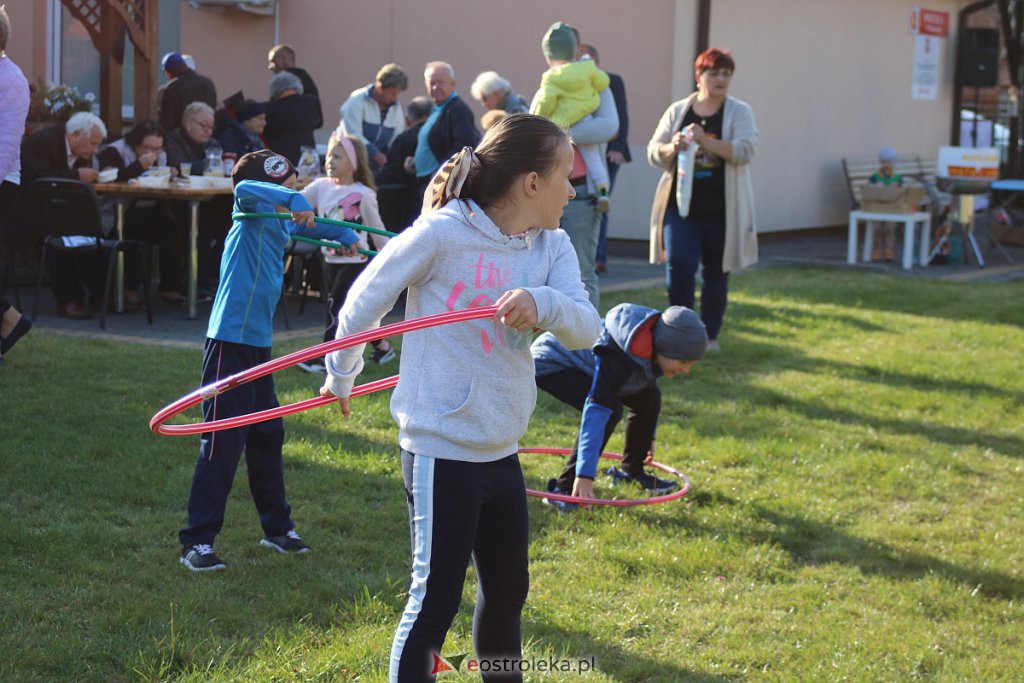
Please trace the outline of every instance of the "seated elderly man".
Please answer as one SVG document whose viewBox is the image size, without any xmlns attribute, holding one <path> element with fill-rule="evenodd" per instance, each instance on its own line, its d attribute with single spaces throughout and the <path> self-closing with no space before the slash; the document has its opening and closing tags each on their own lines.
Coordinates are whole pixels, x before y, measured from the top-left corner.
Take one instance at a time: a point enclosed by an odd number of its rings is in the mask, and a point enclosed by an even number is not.
<svg viewBox="0 0 1024 683">
<path fill-rule="evenodd" d="M 100 118 L 90 113 L 81 112 L 72 116 L 63 127 L 56 126 L 40 130 L 25 138 L 21 145 L 22 191 L 30 192 L 33 181 L 46 177 L 69 178 L 91 183 L 98 179 L 98 164 L 96 153 L 107 134 L 106 126 Z M 59 316 L 76 319 L 92 318 L 92 312 L 85 303 L 86 289 L 90 290 L 93 308 L 99 307 L 102 297 L 103 261 L 97 252 L 77 253 L 47 249 L 44 255 L 46 267 L 57 302 Z"/>
<path fill-rule="evenodd" d="M 486 71 L 478 75 L 471 87 L 471 95 L 490 111 L 503 111 L 507 114 L 524 113 L 529 113 L 529 103 L 520 95 L 513 92 L 510 82 L 494 71 Z"/>
<path fill-rule="evenodd" d="M 408 77 L 397 64 L 386 64 L 376 74 L 375 82 L 353 91 L 340 110 L 341 119 L 338 130 L 342 134 L 360 138 L 366 145 L 374 174 L 378 179 L 381 170 L 387 162 L 387 156 L 391 143 L 406 128 L 402 106 L 398 101 L 399 94 L 408 89 Z"/>
</svg>

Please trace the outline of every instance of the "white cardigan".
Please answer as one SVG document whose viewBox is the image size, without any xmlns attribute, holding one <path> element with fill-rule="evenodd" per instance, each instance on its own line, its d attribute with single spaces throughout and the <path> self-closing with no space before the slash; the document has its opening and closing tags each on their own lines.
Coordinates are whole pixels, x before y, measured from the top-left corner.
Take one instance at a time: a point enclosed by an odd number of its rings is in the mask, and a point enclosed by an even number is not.
<svg viewBox="0 0 1024 683">
<path fill-rule="evenodd" d="M 758 134 L 750 105 L 728 95 L 724 104 L 722 140 L 732 141 L 733 149 L 732 159 L 725 164 L 725 204 L 726 212 L 725 245 L 723 257 L 723 272 L 731 272 L 756 264 L 758 260 L 758 248 L 753 193 L 749 164 L 757 150 Z M 650 263 L 663 263 L 666 259 L 664 244 L 664 215 L 668 205 L 675 171 L 675 158 L 663 163 L 659 155 L 659 148 L 670 141 L 675 133 L 680 130 L 683 119 L 696 99 L 696 92 L 670 105 L 662 117 L 647 147 L 647 159 L 652 166 L 664 171 L 657 188 L 652 211 L 650 230 Z"/>
</svg>

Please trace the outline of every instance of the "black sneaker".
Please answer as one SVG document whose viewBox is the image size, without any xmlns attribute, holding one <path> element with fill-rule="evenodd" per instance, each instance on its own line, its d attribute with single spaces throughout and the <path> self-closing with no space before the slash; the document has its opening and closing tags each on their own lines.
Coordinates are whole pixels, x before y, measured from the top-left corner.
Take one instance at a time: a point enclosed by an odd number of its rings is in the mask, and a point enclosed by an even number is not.
<svg viewBox="0 0 1024 683">
<path fill-rule="evenodd" d="M 270 548 L 280 553 L 289 554 L 307 553 L 311 551 L 309 547 L 294 530 L 290 530 L 286 534 L 279 536 L 266 536 L 260 541 L 260 545 Z"/>
<path fill-rule="evenodd" d="M 324 358 L 320 357 L 297 363 L 297 367 L 311 374 L 325 374 L 326 372 L 325 362 Z"/>
<path fill-rule="evenodd" d="M 659 479 L 645 472 L 636 475 L 628 473 L 617 467 L 611 467 L 605 472 L 612 477 L 612 482 L 613 486 L 626 482 L 633 482 L 639 485 L 648 492 L 652 494 L 664 494 L 672 491 L 678 488 L 678 484 L 676 481 Z"/>
<path fill-rule="evenodd" d="M 390 362 L 396 357 L 394 347 L 389 345 L 386 350 L 379 346 L 374 348 L 370 358 L 374 363 L 383 364 Z"/>
<path fill-rule="evenodd" d="M 207 544 L 197 544 L 195 545 L 182 547 L 180 562 L 189 570 L 195 572 L 203 572 L 222 571 L 226 569 L 226 564 L 214 553 L 211 545 Z"/>
<path fill-rule="evenodd" d="M 542 502 L 564 513 L 575 511 L 579 506 L 579 504 L 546 498 L 542 498 Z M 555 479 L 549 479 L 546 488 L 547 492 L 563 495 L 568 495 L 572 493 L 564 491 L 558 487 Z"/>
</svg>

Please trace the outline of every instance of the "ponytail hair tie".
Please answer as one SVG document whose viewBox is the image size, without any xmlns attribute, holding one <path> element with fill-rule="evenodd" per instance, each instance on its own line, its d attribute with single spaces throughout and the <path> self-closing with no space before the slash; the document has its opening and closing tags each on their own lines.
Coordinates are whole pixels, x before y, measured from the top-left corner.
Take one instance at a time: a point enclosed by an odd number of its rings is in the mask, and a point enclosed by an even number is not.
<svg viewBox="0 0 1024 683">
<path fill-rule="evenodd" d="M 433 212 L 443 207 L 451 200 L 460 198 L 463 187 L 471 169 L 480 166 L 480 160 L 471 147 L 466 146 L 444 163 L 431 180 L 428 186 L 428 190 L 425 194 L 422 210 L 424 214 Z"/>
</svg>

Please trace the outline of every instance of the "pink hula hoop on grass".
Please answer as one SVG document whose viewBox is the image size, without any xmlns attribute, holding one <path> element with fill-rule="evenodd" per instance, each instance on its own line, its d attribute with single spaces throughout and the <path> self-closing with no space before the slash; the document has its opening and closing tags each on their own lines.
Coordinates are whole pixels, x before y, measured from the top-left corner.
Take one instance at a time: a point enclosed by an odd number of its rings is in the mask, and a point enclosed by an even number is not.
<svg viewBox="0 0 1024 683">
<path fill-rule="evenodd" d="M 600 505 L 622 507 L 659 504 L 679 499 L 688 494 L 691 488 L 691 482 L 687 476 L 670 466 L 654 461 L 646 464 L 653 468 L 679 478 L 683 482 L 683 486 L 677 491 L 667 494 L 638 499 L 608 499 L 579 497 L 527 489 L 527 495 L 534 497 L 584 505 Z M 571 453 L 571 449 L 559 448 L 521 448 L 518 453 L 558 455 L 566 456 Z M 603 451 L 599 457 L 619 461 L 623 459 L 622 455 Z"/>
<path fill-rule="evenodd" d="M 284 416 L 334 403 L 337 398 L 319 396 L 294 403 L 250 414 L 208 422 L 180 425 L 166 425 L 167 421 L 206 400 L 246 383 L 309 359 L 319 357 L 331 352 L 391 336 L 442 325 L 491 317 L 498 311 L 497 305 L 436 314 L 394 323 L 320 344 L 274 359 L 201 388 L 168 405 L 151 418 L 150 427 L 154 433 L 166 435 L 191 435 L 230 429 Z M 393 387 L 398 383 L 399 376 L 395 375 L 352 388 L 350 398 L 367 394 Z"/>
</svg>

